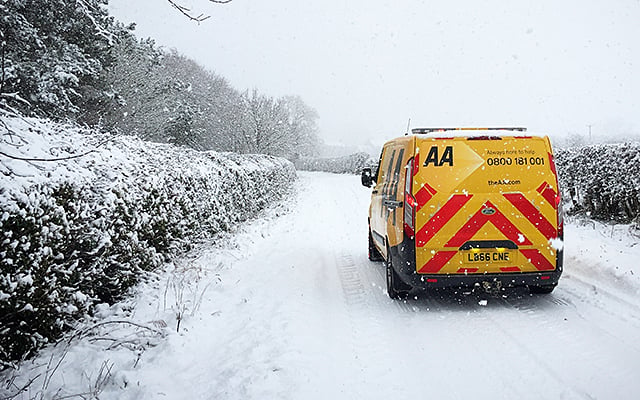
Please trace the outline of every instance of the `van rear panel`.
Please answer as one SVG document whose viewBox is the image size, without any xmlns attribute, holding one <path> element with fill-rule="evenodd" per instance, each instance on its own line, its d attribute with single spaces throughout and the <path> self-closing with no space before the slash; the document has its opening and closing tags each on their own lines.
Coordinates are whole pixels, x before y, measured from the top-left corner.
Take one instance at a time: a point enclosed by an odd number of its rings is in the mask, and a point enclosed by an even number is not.
<svg viewBox="0 0 640 400">
<path fill-rule="evenodd" d="M 415 163 L 416 167 L 412 184 L 412 194 L 416 201 L 415 222 L 415 266 L 417 274 L 496 274 L 530 272 L 551 272 L 557 268 L 557 252 L 552 243 L 560 236 L 558 211 L 559 201 L 557 177 L 549 141 L 546 137 L 513 137 L 461 137 L 420 137 L 416 139 Z"/>
</svg>

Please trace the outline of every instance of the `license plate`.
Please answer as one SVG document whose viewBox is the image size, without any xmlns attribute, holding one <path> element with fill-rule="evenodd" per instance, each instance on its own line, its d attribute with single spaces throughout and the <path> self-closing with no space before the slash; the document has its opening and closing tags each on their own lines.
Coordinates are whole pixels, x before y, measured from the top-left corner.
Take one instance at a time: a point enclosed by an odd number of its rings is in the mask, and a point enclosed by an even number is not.
<svg viewBox="0 0 640 400">
<path fill-rule="evenodd" d="M 508 263 L 512 262 L 512 254 L 508 251 L 504 251 L 497 249 L 499 250 L 483 251 L 469 251 L 464 254 L 464 260 L 469 263 L 481 263 L 485 264 L 494 263 Z"/>
</svg>

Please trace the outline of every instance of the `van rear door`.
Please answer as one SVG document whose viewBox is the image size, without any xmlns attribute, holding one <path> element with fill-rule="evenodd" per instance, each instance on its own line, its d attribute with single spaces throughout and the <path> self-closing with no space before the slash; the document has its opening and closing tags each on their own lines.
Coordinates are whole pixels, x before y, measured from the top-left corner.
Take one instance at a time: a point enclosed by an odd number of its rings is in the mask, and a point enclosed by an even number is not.
<svg viewBox="0 0 640 400">
<path fill-rule="evenodd" d="M 551 243 L 561 235 L 561 224 L 558 211 L 559 201 L 558 182 L 548 137 L 485 136 L 477 137 L 419 137 L 416 144 L 416 161 L 418 168 L 414 178 L 412 191 L 417 203 L 415 227 L 416 271 L 421 274 L 484 274 L 550 271 L 556 269 L 556 250 Z"/>
</svg>

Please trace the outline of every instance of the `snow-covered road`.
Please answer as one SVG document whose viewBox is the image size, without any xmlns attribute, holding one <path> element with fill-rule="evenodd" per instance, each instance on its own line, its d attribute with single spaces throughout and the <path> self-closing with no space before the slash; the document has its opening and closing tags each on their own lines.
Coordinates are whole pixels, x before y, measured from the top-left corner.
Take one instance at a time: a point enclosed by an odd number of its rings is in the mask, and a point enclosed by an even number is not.
<svg viewBox="0 0 640 400">
<path fill-rule="evenodd" d="M 298 195 L 287 202 L 290 212 L 280 217 L 254 222 L 238 236 L 235 249 L 205 252 L 191 263 L 213 284 L 192 289 L 199 306 L 182 321 L 180 332 L 171 334 L 157 346 L 147 350 L 139 361 L 121 362 L 117 356 L 101 355 L 86 356 L 78 349 L 66 358 L 114 360 L 113 381 L 104 388 L 100 398 L 171 399 L 493 399 L 637 399 L 640 394 L 640 302 L 638 294 L 637 265 L 640 248 L 614 229 L 604 235 L 591 227 L 567 226 L 565 274 L 553 294 L 530 296 L 526 290 L 509 291 L 506 299 L 451 292 L 425 294 L 402 303 L 387 298 L 382 264 L 368 261 L 366 254 L 368 191 L 359 184 L 359 177 L 301 172 Z M 175 328 L 166 304 L 167 293 L 147 293 L 140 298 L 132 315 L 142 321 L 163 319 Z"/>
<path fill-rule="evenodd" d="M 167 351 L 143 362 L 140 383 L 147 398 L 170 398 L 297 399 L 470 398 L 493 399 L 636 399 L 640 394 L 640 302 L 627 291 L 601 290 L 598 283 L 587 275 L 589 268 L 580 268 L 581 254 L 572 250 L 571 226 L 567 235 L 566 273 L 553 295 L 531 296 L 525 291 L 510 292 L 508 298 L 490 298 L 484 307 L 483 297 L 452 292 L 399 302 L 387 298 L 382 264 L 368 261 L 366 253 L 368 190 L 359 185 L 359 177 L 303 173 L 299 182 L 302 189 L 290 212 L 267 227 L 250 247 L 246 259 L 220 271 L 222 283 L 208 291 L 197 319 L 188 321 L 188 333 L 171 338 Z"/>
</svg>

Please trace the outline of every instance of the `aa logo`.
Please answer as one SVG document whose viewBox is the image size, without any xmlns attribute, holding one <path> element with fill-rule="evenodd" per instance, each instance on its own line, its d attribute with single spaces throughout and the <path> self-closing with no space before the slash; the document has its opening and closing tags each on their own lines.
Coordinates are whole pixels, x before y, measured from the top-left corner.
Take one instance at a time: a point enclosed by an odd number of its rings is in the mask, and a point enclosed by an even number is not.
<svg viewBox="0 0 640 400">
<path fill-rule="evenodd" d="M 439 146 L 432 146 L 424 163 L 425 168 L 430 165 L 428 164 L 433 164 L 433 166 L 438 167 L 442 166 L 446 164 L 449 166 L 453 166 L 453 146 L 447 146 L 440 157 L 439 152 Z"/>
</svg>

